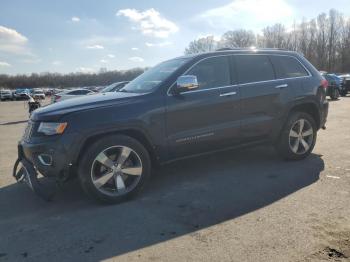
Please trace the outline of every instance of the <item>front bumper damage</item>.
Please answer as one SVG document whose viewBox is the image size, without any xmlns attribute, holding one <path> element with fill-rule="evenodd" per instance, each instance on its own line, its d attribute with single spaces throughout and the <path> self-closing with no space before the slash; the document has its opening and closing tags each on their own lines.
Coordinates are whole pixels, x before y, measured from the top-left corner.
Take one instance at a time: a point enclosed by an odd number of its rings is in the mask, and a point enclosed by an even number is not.
<svg viewBox="0 0 350 262">
<path fill-rule="evenodd" d="M 38 196 L 43 199 L 47 201 L 51 201 L 56 192 L 60 181 L 42 177 L 44 178 L 39 179 L 39 175 L 33 164 L 28 160 L 24 157 L 23 150 L 19 144 L 18 147 L 18 158 L 15 163 L 13 169 L 13 175 L 17 182 L 22 182 L 26 183 L 33 192 Z"/>
</svg>

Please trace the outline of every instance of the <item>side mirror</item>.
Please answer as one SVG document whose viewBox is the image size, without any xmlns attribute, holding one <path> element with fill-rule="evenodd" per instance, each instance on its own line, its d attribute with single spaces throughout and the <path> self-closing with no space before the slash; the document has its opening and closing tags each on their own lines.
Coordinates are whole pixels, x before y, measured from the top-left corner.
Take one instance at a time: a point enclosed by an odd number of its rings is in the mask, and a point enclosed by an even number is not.
<svg viewBox="0 0 350 262">
<path fill-rule="evenodd" d="M 187 91 L 195 89 L 199 87 L 198 81 L 196 76 L 192 75 L 182 75 L 184 76 L 180 76 L 177 80 L 177 84 L 175 90 L 176 93 L 186 92 Z"/>
</svg>

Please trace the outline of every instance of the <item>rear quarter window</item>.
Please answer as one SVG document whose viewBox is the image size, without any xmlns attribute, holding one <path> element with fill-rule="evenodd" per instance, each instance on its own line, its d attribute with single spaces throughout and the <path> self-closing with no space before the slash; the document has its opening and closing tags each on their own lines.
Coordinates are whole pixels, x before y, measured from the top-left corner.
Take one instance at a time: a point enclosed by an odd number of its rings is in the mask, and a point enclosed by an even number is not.
<svg viewBox="0 0 350 262">
<path fill-rule="evenodd" d="M 268 56 L 264 55 L 236 55 L 235 57 L 236 65 L 236 69 L 238 77 L 238 80 L 240 84 L 250 83 L 264 81 L 274 80 L 275 76 L 273 68 Z"/>
<path fill-rule="evenodd" d="M 309 74 L 299 61 L 296 58 L 288 56 L 281 56 L 273 55 L 271 56 L 270 57 L 272 62 L 276 73 L 276 77 L 279 79 L 301 77 L 308 76 Z"/>
</svg>

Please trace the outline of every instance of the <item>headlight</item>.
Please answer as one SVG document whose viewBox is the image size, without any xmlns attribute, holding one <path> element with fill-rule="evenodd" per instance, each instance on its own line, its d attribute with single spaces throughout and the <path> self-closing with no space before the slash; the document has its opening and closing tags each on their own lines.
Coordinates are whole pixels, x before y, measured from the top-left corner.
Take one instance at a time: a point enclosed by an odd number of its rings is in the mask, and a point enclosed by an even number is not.
<svg viewBox="0 0 350 262">
<path fill-rule="evenodd" d="M 41 122 L 38 129 L 38 132 L 47 135 L 53 135 L 62 134 L 66 128 L 67 127 L 67 123 L 61 123 L 45 122 Z"/>
</svg>

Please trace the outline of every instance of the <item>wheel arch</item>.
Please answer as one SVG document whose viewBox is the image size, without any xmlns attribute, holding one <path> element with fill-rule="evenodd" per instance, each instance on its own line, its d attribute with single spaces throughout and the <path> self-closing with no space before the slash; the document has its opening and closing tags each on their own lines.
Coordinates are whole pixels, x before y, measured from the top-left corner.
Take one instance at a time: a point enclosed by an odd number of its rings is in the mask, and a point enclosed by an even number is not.
<svg viewBox="0 0 350 262">
<path fill-rule="evenodd" d="M 302 103 L 294 105 L 290 110 L 288 114 L 288 118 L 292 113 L 297 112 L 301 112 L 309 114 L 314 119 L 316 123 L 317 129 L 320 129 L 321 127 L 321 117 L 319 111 L 319 109 L 315 103 L 311 102 L 305 102 L 307 103 Z"/>
<path fill-rule="evenodd" d="M 316 103 L 312 101 L 306 101 L 300 103 L 294 104 L 287 110 L 283 116 L 283 120 L 279 123 L 278 127 L 274 133 L 272 134 L 272 138 L 275 143 L 279 140 L 285 126 L 290 115 L 296 112 L 303 112 L 308 114 L 312 117 L 313 117 L 316 123 L 317 129 L 318 131 L 321 127 L 321 117 L 319 112 L 319 108 L 318 108 Z"/>
<path fill-rule="evenodd" d="M 96 134 L 94 134 L 86 138 L 84 142 L 83 142 L 77 155 L 75 163 L 78 164 L 83 156 L 83 152 L 93 143 L 99 139 L 106 136 L 115 135 L 124 135 L 133 138 L 142 144 L 148 152 L 149 152 L 152 164 L 157 164 L 158 162 L 158 158 L 156 153 L 153 144 L 146 134 L 142 131 L 138 129 L 132 128 L 126 128 L 128 129 L 123 129 L 119 130 L 104 132 Z"/>
</svg>

